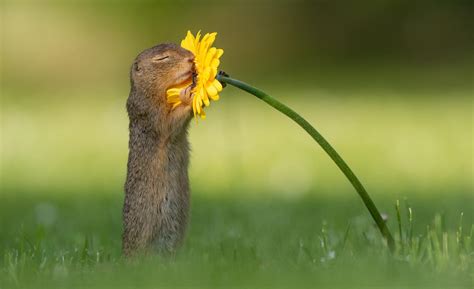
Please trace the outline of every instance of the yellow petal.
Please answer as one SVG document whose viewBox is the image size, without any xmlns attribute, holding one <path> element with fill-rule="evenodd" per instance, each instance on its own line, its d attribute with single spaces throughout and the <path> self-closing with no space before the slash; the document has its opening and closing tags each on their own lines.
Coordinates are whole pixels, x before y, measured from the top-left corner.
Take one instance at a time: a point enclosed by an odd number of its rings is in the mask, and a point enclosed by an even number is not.
<svg viewBox="0 0 474 289">
<path fill-rule="evenodd" d="M 201 93 L 201 97 L 203 101 L 206 106 L 209 106 L 209 99 L 207 94 L 204 90 L 204 88 L 201 88 L 200 95 Z"/>
<path fill-rule="evenodd" d="M 212 63 L 210 62 L 213 61 L 214 57 L 215 54 L 217 49 L 214 47 L 212 47 L 212 49 L 211 47 L 207 53 L 206 58 L 204 62 L 205 67 L 206 66 L 208 66 Z"/>
<path fill-rule="evenodd" d="M 213 81 L 214 88 L 215 87 L 218 92 L 222 91 L 223 88 L 220 82 L 216 79 Z"/>
<path fill-rule="evenodd" d="M 206 118 L 206 114 L 205 114 L 204 110 L 203 110 L 200 115 L 201 119 L 205 119 Z"/>
<path fill-rule="evenodd" d="M 224 51 L 223 49 L 217 49 L 216 54 L 216 56 L 214 57 L 219 58 L 223 55 Z"/>
<path fill-rule="evenodd" d="M 217 74 L 217 68 L 215 68 L 211 67 L 210 72 L 210 77 L 207 79 L 212 82 L 215 78 Z"/>
<path fill-rule="evenodd" d="M 217 68 L 220 64 L 220 60 L 216 58 L 214 58 L 210 64 L 210 66 L 217 69 Z"/>
<path fill-rule="evenodd" d="M 209 97 L 214 101 L 220 100 L 218 99 L 220 98 L 218 94 L 214 95 Z"/>
<path fill-rule="evenodd" d="M 201 31 L 198 31 L 194 40 L 194 46 L 196 53 L 199 47 L 199 42 L 201 35 Z"/>
<path fill-rule="evenodd" d="M 186 49 L 189 50 L 194 53 L 195 51 L 195 47 L 194 42 L 195 44 L 195 39 L 191 32 L 188 30 L 187 34 L 185 38 L 181 43 L 181 46 Z"/>
<path fill-rule="evenodd" d="M 213 98 L 212 97 L 218 94 L 218 92 L 216 88 L 215 89 L 214 85 L 210 85 L 206 87 L 206 90 L 209 96 L 209 97 Z"/>
<path fill-rule="evenodd" d="M 207 81 L 210 77 L 211 73 L 211 69 L 210 67 L 206 67 L 202 73 L 201 73 L 200 77 L 201 81 L 206 82 L 207 82 Z"/>
<path fill-rule="evenodd" d="M 196 110 L 199 115 L 201 113 L 202 103 L 201 99 L 200 98 L 196 98 Z"/>
<path fill-rule="evenodd" d="M 205 60 L 205 57 L 208 50 L 211 46 L 215 39 L 216 35 L 216 33 L 207 33 L 203 38 L 202 43 L 201 41 L 201 45 L 199 48 L 200 59 Z"/>
<path fill-rule="evenodd" d="M 193 105 L 192 103 L 193 111 L 194 116 L 196 116 L 196 110 L 197 112 L 196 103 L 197 99 L 195 96 L 193 99 Z"/>
<path fill-rule="evenodd" d="M 214 42 L 217 35 L 217 32 L 214 32 L 209 34 L 208 43 L 208 47 L 212 46 L 212 45 Z"/>
<path fill-rule="evenodd" d="M 180 101 L 180 98 L 176 96 L 171 96 L 173 97 L 169 97 L 167 100 L 167 102 L 172 104 L 173 103 Z"/>
<path fill-rule="evenodd" d="M 183 88 L 172 88 L 167 90 L 167 95 L 179 95 L 182 89 Z"/>
</svg>

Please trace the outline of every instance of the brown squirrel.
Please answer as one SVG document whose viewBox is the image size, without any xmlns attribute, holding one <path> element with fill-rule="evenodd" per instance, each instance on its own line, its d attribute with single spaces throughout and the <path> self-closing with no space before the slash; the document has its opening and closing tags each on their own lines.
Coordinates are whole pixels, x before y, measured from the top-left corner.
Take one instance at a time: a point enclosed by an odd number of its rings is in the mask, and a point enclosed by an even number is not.
<svg viewBox="0 0 474 289">
<path fill-rule="evenodd" d="M 166 99 L 166 90 L 171 87 L 191 81 L 195 74 L 194 56 L 191 52 L 174 44 L 161 44 L 145 50 L 136 57 L 130 72 L 131 88 L 127 103 L 127 108 L 129 119 L 129 153 L 125 186 L 125 197 L 123 211 L 123 252 L 127 257 L 139 252 L 144 253 L 154 250 L 162 253 L 173 252 L 182 242 L 187 224 L 189 205 L 189 182 L 188 178 L 189 146 L 187 138 L 187 129 L 192 116 L 192 105 L 191 84 L 180 96 L 182 104 L 172 110 Z"/>
</svg>

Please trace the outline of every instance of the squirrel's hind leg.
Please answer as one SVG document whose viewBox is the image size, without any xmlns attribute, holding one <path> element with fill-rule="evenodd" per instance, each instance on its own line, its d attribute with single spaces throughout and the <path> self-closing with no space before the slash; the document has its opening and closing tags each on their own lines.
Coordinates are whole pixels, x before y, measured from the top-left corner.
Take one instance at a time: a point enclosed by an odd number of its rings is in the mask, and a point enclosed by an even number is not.
<svg viewBox="0 0 474 289">
<path fill-rule="evenodd" d="M 160 207 L 160 218 L 158 222 L 158 228 L 155 229 L 156 234 L 153 238 L 153 247 L 160 253 L 173 253 L 182 244 L 186 230 L 188 215 L 188 200 L 179 200 L 171 198 L 165 198 Z"/>
</svg>

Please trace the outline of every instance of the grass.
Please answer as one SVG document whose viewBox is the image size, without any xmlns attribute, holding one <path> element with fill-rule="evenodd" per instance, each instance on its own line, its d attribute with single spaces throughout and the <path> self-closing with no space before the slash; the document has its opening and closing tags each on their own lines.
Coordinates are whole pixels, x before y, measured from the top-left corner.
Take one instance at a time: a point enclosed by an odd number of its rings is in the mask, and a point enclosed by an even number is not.
<svg viewBox="0 0 474 289">
<path fill-rule="evenodd" d="M 290 200 L 279 198 L 268 199 L 229 197 L 225 198 L 207 197 L 195 191 L 192 206 L 192 216 L 188 235 L 182 250 L 173 258 L 153 256 L 130 262 L 123 261 L 120 254 L 121 223 L 120 219 L 122 195 L 111 192 L 103 192 L 95 196 L 89 196 L 40 193 L 17 192 L 16 196 L 2 197 L 0 208 L 1 231 L 0 240 L 0 288 L 151 288 L 312 288 L 319 286 L 326 288 L 399 288 L 469 288 L 473 280 L 473 237 L 472 212 L 465 212 L 464 220 L 460 220 L 461 212 L 454 208 L 461 208 L 473 198 L 419 199 L 413 201 L 413 205 L 403 202 L 399 207 L 386 201 L 380 203 L 389 217 L 388 222 L 397 239 L 397 251 L 392 257 L 364 208 L 355 198 L 307 197 Z"/>
</svg>

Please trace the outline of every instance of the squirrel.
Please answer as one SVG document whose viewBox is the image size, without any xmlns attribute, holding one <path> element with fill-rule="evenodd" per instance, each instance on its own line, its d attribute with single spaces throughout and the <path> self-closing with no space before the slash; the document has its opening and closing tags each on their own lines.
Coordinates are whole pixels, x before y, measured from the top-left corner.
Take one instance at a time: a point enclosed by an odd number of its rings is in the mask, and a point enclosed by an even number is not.
<svg viewBox="0 0 474 289">
<path fill-rule="evenodd" d="M 192 115 L 192 84 L 182 91 L 180 98 L 182 103 L 174 109 L 167 103 L 166 92 L 168 88 L 179 85 L 183 85 L 194 80 L 195 70 L 193 53 L 177 45 L 165 43 L 145 50 L 138 55 L 134 61 L 130 73 L 131 89 L 126 105 L 129 118 L 129 150 L 123 211 L 123 222 L 122 249 L 125 256 L 154 251 L 161 253 L 173 253 L 183 241 L 187 225 L 190 193 L 188 173 L 189 157 L 189 145 L 187 137 L 187 131 Z"/>
</svg>

